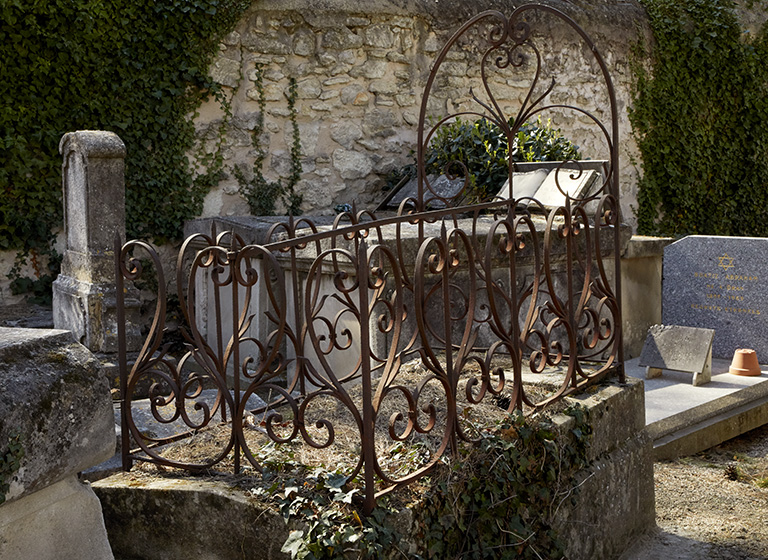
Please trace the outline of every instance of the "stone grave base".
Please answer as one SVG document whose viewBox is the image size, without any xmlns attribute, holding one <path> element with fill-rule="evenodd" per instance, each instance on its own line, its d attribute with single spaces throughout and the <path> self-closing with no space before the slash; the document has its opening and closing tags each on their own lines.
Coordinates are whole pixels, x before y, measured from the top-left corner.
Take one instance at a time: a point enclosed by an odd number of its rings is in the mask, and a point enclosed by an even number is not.
<svg viewBox="0 0 768 560">
<path fill-rule="evenodd" d="M 0 510 L 0 558 L 16 559 L 97 560 L 112 560 L 113 556 L 107 537 L 100 502 L 90 486 L 79 482 L 74 475 L 27 496 L 23 499 L 6 504 Z"/>
<path fill-rule="evenodd" d="M 207 560 L 227 560 L 234 558 L 265 560 L 289 558 L 279 551 L 293 527 L 285 524 L 280 514 L 265 507 L 249 497 L 245 491 L 222 479 L 201 479 L 197 477 L 168 478 L 134 475 L 130 472 L 117 474 L 94 483 L 94 489 L 101 501 L 110 542 L 117 557 L 165 560 L 203 558 Z M 567 542 L 567 556 L 572 560 L 598 560 L 618 557 L 629 543 L 655 524 L 653 466 L 651 456 L 651 442 L 644 429 L 645 423 L 643 382 L 629 377 L 625 385 L 612 380 L 572 399 L 588 407 L 593 434 L 589 455 L 592 464 L 578 473 L 573 481 L 580 487 L 571 500 L 564 500 L 554 522 L 555 528 Z M 409 535 L 410 511 L 404 510 L 395 521 L 404 537 L 400 546 L 401 550 L 417 551 L 416 537 Z M 571 429 L 572 417 L 554 416 L 562 431 Z"/>
</svg>

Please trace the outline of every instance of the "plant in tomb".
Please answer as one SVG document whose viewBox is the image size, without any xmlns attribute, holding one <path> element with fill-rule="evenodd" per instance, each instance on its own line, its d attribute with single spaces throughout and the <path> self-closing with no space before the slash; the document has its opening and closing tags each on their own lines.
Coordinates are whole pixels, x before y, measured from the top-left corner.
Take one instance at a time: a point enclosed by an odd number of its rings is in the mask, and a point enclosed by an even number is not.
<svg viewBox="0 0 768 560">
<path fill-rule="evenodd" d="M 255 82 L 259 111 L 256 123 L 251 135 L 255 158 L 249 175 L 242 166 L 233 167 L 233 172 L 240 186 L 240 193 L 248 203 L 251 213 L 256 216 L 269 216 L 274 215 L 277 202 L 281 199 L 289 215 L 295 216 L 301 213 L 302 194 L 296 192 L 296 187 L 301 177 L 302 170 L 300 134 L 296 118 L 297 114 L 296 106 L 297 92 L 295 79 L 291 77 L 286 97 L 288 102 L 289 118 L 291 124 L 292 140 L 290 151 L 290 173 L 285 183 L 280 179 L 271 182 L 264 177 L 263 168 L 267 153 L 262 145 L 262 136 L 265 131 L 264 117 L 266 108 L 263 80 L 263 69 L 257 64 L 255 71 Z"/>
<path fill-rule="evenodd" d="M 482 199 L 495 194 L 499 191 L 508 177 L 510 153 L 510 144 L 500 127 L 484 118 L 473 122 L 459 118 L 438 128 L 426 152 L 425 163 L 426 172 L 436 174 L 444 173 L 459 176 L 469 175 L 470 185 L 475 191 L 475 198 Z M 536 123 L 524 123 L 511 141 L 511 160 L 517 162 L 557 161 L 582 159 L 578 147 L 562 135 L 561 131 L 553 126 L 550 120 L 545 123 L 539 118 Z"/>
<path fill-rule="evenodd" d="M 574 404 L 562 411 L 574 419 L 567 433 L 559 433 L 546 415 L 530 418 L 517 411 L 495 428 L 479 428 L 479 445 L 462 447 L 458 460 L 447 459 L 420 485 L 395 492 L 382 501 L 370 517 L 362 517 L 356 507 L 357 490 L 348 488 L 344 474 L 320 467 L 308 468 L 294 463 L 293 455 L 272 444 L 263 447 L 258 458 L 264 467 L 263 479 L 249 491 L 254 497 L 275 503 L 286 519 L 300 522 L 302 527 L 291 532 L 281 550 L 295 559 L 358 558 L 413 558 L 420 559 L 465 558 L 517 558 L 532 559 L 564 557 L 564 542 L 552 528 L 551 523 L 560 506 L 578 490 L 574 474 L 588 466 L 587 453 L 592 438 L 586 408 Z M 400 462 L 414 460 L 408 449 L 410 442 L 403 442 L 391 450 Z M 414 513 L 409 535 L 404 533 L 403 512 L 406 508 Z"/>
<path fill-rule="evenodd" d="M 574 474 L 588 466 L 587 452 L 592 437 L 585 407 L 574 405 L 562 411 L 574 418 L 574 424 L 566 434 L 559 434 L 547 416 L 528 418 L 518 411 L 502 423 L 492 436 L 483 438 L 478 448 L 462 453 L 462 459 L 432 476 L 432 484 L 417 508 L 417 538 L 424 546 L 424 558 L 523 558 L 527 559 L 564 558 L 565 543 L 550 525 L 560 506 L 578 490 Z"/>
</svg>

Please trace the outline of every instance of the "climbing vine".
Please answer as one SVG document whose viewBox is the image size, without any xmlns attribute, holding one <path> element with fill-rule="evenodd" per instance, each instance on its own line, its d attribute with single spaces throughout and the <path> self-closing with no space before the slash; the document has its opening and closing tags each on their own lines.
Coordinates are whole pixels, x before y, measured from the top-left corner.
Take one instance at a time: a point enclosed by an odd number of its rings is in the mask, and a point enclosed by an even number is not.
<svg viewBox="0 0 768 560">
<path fill-rule="evenodd" d="M 296 82 L 294 78 L 290 78 L 287 98 L 292 140 L 290 150 L 290 172 L 285 183 L 280 179 L 271 182 L 264 177 L 263 168 L 267 153 L 262 144 L 262 137 L 265 133 L 264 117 L 266 109 L 266 103 L 263 82 L 263 68 L 257 64 L 254 78 L 259 110 L 255 126 L 251 134 L 252 144 L 254 148 L 255 156 L 251 170 L 250 177 L 242 167 L 234 167 L 233 172 L 240 186 L 240 193 L 247 202 L 251 213 L 256 216 L 274 216 L 277 202 L 281 199 L 289 215 L 295 216 L 301 212 L 302 195 L 296 192 L 296 187 L 302 175 L 301 148 L 296 106 L 297 96 Z"/>
<path fill-rule="evenodd" d="M 741 29 L 731 0 L 644 0 L 655 41 L 652 50 L 646 45 L 636 46 L 634 98 L 630 116 L 642 159 L 642 177 L 639 183 L 638 204 L 638 228 L 641 233 L 678 235 L 698 234 L 768 236 L 768 38 L 764 27 L 756 36 L 750 36 Z M 649 57 L 651 62 L 649 68 L 641 62 Z"/>
<path fill-rule="evenodd" d="M 75 130 L 100 129 L 116 132 L 126 144 L 126 198 L 128 235 L 166 240 L 179 237 L 184 220 L 199 214 L 205 193 L 218 179 L 223 168 L 220 152 L 195 154 L 195 130 L 191 117 L 204 99 L 214 96 L 224 103 L 224 94 L 206 72 L 221 41 L 252 0 L 100 0 L 31 2 L 24 0 L 0 0 L 0 193 L 0 249 L 42 255 L 48 255 L 62 218 L 59 142 L 64 133 Z"/>
<path fill-rule="evenodd" d="M 496 428 L 485 431 L 479 446 L 462 448 L 460 458 L 440 465 L 423 486 L 425 490 L 407 500 L 395 493 L 390 500 L 381 500 L 371 516 L 363 517 L 356 509 L 358 490 L 346 488 L 346 475 L 319 468 L 304 476 L 278 476 L 298 467 L 290 458 L 277 458 L 278 448 L 271 444 L 260 458 L 265 470 L 262 484 L 251 489 L 252 496 L 274 501 L 287 521 L 300 522 L 300 528 L 291 532 L 281 550 L 295 559 L 316 560 L 338 558 L 412 558 L 422 559 L 465 558 L 483 559 L 512 558 L 519 559 L 564 558 L 565 543 L 551 526 L 557 511 L 578 491 L 577 472 L 589 466 L 588 453 L 592 432 L 586 408 L 575 405 L 564 410 L 575 420 L 565 432 L 546 417 L 531 419 L 516 411 Z M 415 513 L 410 535 L 403 534 L 403 523 L 396 520 L 403 506 Z"/>
</svg>

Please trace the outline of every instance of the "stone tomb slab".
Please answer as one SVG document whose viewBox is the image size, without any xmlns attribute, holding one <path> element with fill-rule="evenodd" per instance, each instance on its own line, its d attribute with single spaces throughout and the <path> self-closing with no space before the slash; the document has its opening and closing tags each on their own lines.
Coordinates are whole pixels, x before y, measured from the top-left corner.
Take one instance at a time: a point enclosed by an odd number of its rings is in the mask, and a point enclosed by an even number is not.
<svg viewBox="0 0 768 560">
<path fill-rule="evenodd" d="M 664 251 L 662 291 L 662 323 L 714 329 L 713 358 L 731 359 L 737 348 L 755 349 L 760 363 L 768 362 L 768 238 L 723 237 L 713 236 L 688 236 L 666 247 Z"/>
<path fill-rule="evenodd" d="M 660 377 L 663 369 L 687 372 L 693 373 L 693 385 L 698 386 L 708 383 L 711 379 L 712 345 L 715 331 L 710 329 L 670 325 L 653 325 L 649 329 L 645 343 L 639 361 L 639 365 L 646 366 L 646 379 Z"/>
<path fill-rule="evenodd" d="M 445 175 L 431 175 L 426 178 L 432 190 L 425 184 L 424 189 L 424 198 L 429 208 L 438 209 L 444 208 L 445 204 L 441 199 L 435 198 L 436 195 L 445 199 L 450 200 L 460 194 L 465 184 L 465 178 L 450 179 Z M 418 199 L 418 178 L 412 178 L 391 198 L 387 204 L 387 208 L 398 208 L 402 201 L 408 198 Z"/>
</svg>

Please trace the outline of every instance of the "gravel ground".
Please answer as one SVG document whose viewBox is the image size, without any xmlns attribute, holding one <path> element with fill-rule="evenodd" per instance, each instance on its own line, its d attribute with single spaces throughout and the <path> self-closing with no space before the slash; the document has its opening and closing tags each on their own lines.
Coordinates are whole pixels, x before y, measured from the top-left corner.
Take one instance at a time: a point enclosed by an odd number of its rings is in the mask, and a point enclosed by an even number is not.
<svg viewBox="0 0 768 560">
<path fill-rule="evenodd" d="M 657 529 L 645 535 L 620 560 L 701 560 L 705 559 L 728 560 L 768 559 L 768 426 L 764 426 L 697 455 L 681 458 L 672 462 L 655 463 L 655 480 Z"/>
</svg>

